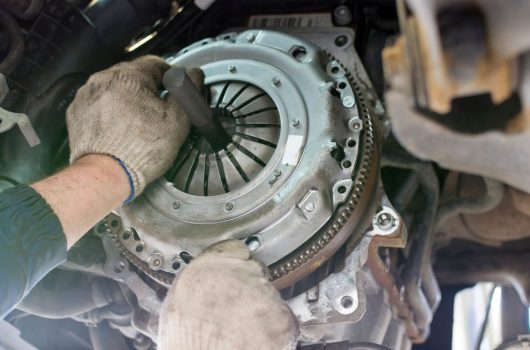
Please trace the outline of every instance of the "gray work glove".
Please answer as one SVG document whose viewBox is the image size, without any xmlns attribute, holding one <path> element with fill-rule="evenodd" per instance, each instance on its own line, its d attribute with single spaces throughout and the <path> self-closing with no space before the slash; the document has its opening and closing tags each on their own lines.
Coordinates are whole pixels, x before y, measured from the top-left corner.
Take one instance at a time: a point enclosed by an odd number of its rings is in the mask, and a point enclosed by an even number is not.
<svg viewBox="0 0 530 350">
<path fill-rule="evenodd" d="M 148 183 L 160 176 L 168 169 L 175 158 L 190 129 L 189 121 L 174 99 L 170 97 L 166 100 L 159 99 L 158 94 L 163 74 L 171 67 L 162 59 L 155 56 L 145 56 L 131 62 L 121 63 L 91 76 L 87 83 L 79 89 L 74 100 L 67 110 L 67 124 L 71 154 L 71 163 L 85 155 L 93 153 L 110 155 L 116 158 L 127 173 L 131 187 L 131 194 L 128 201 L 140 194 Z M 199 88 L 202 83 L 204 74 L 198 69 L 187 71 L 190 77 Z"/>
<path fill-rule="evenodd" d="M 233 240 L 220 243 L 209 248 L 190 263 L 173 284 L 162 308 L 159 325 L 159 350 L 291 350 L 296 348 L 299 329 L 297 320 L 286 303 L 264 274 L 264 268 L 257 262 L 251 259 L 245 243 Z"/>
</svg>

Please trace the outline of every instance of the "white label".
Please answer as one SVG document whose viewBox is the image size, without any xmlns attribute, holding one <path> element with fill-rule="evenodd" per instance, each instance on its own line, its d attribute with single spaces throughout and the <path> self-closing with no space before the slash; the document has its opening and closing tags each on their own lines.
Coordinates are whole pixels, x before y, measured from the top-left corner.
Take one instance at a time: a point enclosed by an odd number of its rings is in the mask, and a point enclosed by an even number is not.
<svg viewBox="0 0 530 350">
<path fill-rule="evenodd" d="M 252 16 L 250 17 L 248 27 L 255 28 L 304 28 L 327 27 L 332 27 L 333 25 L 331 15 L 330 13 L 317 13 L 313 14 L 304 14 L 274 15 L 264 15 Z"/>
<path fill-rule="evenodd" d="M 301 150 L 304 139 L 303 135 L 289 135 L 286 145 L 286 149 L 281 163 L 288 165 L 297 165 Z"/>
</svg>

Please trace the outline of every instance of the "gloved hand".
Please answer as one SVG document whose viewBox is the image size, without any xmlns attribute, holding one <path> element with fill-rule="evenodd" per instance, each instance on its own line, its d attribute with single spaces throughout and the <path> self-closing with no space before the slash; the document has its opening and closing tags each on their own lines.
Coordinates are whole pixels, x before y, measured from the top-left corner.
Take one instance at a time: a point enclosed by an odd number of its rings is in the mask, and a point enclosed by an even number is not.
<svg viewBox="0 0 530 350">
<path fill-rule="evenodd" d="M 251 260 L 249 252 L 245 244 L 239 241 L 232 240 L 220 243 L 209 248 L 191 262 L 172 285 L 162 309 L 159 325 L 159 350 L 175 350 L 179 349 L 200 350 L 287 350 L 295 349 L 299 332 L 298 322 L 288 306 L 264 274 L 264 269 L 258 262 Z"/>
<path fill-rule="evenodd" d="M 87 83 L 79 89 L 73 102 L 67 110 L 67 124 L 71 153 L 70 162 L 72 163 L 83 156 L 92 153 L 111 155 L 117 159 L 127 173 L 131 187 L 131 193 L 127 202 L 140 194 L 148 183 L 160 176 L 168 169 L 175 158 L 190 129 L 189 121 L 174 99 L 170 97 L 165 101 L 157 96 L 164 72 L 171 67 L 162 59 L 155 56 L 145 56 L 131 62 L 121 63 L 91 76 Z M 203 73 L 198 69 L 193 69 L 187 72 L 198 88 L 203 83 Z"/>
</svg>

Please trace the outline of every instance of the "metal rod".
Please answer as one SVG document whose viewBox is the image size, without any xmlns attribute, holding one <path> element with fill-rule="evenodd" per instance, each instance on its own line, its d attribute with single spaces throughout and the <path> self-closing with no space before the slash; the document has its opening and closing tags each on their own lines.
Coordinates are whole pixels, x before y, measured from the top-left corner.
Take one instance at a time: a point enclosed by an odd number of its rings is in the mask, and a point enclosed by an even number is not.
<svg viewBox="0 0 530 350">
<path fill-rule="evenodd" d="M 218 119 L 214 117 L 212 111 L 183 68 L 170 68 L 164 75 L 163 82 L 170 95 L 175 98 L 192 123 L 208 142 L 214 151 L 218 151 L 224 148 L 233 140 L 223 127 Z"/>
</svg>

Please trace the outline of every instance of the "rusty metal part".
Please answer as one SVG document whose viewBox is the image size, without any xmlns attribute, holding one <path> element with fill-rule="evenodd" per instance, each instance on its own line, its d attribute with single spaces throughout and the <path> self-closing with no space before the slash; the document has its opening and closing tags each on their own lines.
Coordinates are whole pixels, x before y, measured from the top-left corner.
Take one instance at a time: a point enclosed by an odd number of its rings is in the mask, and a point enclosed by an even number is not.
<svg viewBox="0 0 530 350">
<path fill-rule="evenodd" d="M 530 237 L 530 214 L 525 212 L 530 202 L 530 195 L 501 184 L 485 185 L 483 178 L 459 173 L 450 173 L 447 178 L 443 194 L 443 198 L 452 198 L 441 205 L 436 235 L 437 246 L 447 245 L 449 240 L 460 239 L 472 241 L 491 246 L 498 246 L 503 242 L 514 241 Z M 440 220 L 443 216 L 447 216 L 445 220 Z M 463 204 L 458 207 L 456 203 Z"/>
</svg>

